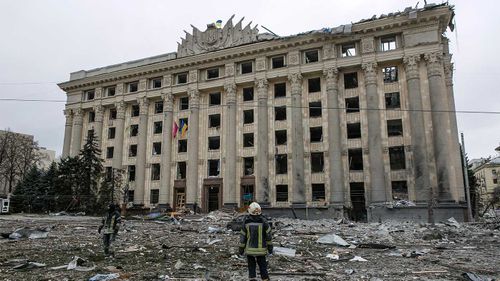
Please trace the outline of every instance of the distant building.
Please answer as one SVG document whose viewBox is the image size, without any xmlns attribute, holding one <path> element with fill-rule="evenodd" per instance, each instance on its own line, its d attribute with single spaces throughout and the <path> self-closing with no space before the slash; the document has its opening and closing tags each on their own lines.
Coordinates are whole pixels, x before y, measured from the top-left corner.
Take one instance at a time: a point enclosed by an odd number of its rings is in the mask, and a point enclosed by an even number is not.
<svg viewBox="0 0 500 281">
<path fill-rule="evenodd" d="M 39 153 L 40 157 L 40 162 L 38 163 L 38 167 L 42 169 L 48 169 L 52 163 L 53 162 L 55 161 L 56 152 L 54 150 L 50 150 L 44 147 L 40 147 Z"/>
<path fill-rule="evenodd" d="M 332 28 L 326 28 L 284 37 L 262 32 L 238 22 L 234 27 L 231 19 L 220 29 L 211 23 L 204 32 L 196 28 L 181 41 L 176 52 L 91 70 L 71 73 L 70 80 L 59 84 L 67 96 L 63 157 L 76 155 L 90 132 L 97 135 L 107 170 L 122 169 L 128 172 L 129 198 L 137 207 L 166 206 L 180 207 L 197 205 L 205 212 L 227 207 L 242 207 L 254 199 L 274 214 L 291 214 L 291 209 L 300 216 L 316 217 L 349 215 L 354 219 L 377 221 L 386 217 L 425 220 L 430 195 L 438 200 L 440 206 L 435 210 L 436 218 L 455 216 L 464 219 L 464 190 L 453 91 L 453 66 L 445 32 L 448 27 L 453 28 L 453 6 L 429 4 L 420 9 L 408 8 L 402 11 Z M 402 199 L 415 202 L 416 206 L 409 208 L 394 207 L 394 202 Z"/>
<path fill-rule="evenodd" d="M 500 146 L 495 149 L 497 151 L 498 155 L 490 160 L 484 159 L 480 164 L 476 164 L 472 169 L 477 180 L 479 193 L 483 205 L 488 203 L 487 202 L 491 199 L 491 195 L 495 188 L 500 188 L 500 179 L 499 181 L 500 173 Z"/>
</svg>

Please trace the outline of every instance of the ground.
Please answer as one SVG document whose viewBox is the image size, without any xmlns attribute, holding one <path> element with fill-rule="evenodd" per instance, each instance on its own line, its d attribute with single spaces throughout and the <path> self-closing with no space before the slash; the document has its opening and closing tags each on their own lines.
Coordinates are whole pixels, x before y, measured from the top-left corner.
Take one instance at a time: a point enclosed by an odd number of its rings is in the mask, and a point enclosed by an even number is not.
<svg viewBox="0 0 500 281">
<path fill-rule="evenodd" d="M 113 280 L 247 280 L 246 260 L 237 255 L 238 233 L 226 229 L 226 224 L 233 216 L 219 211 L 208 215 L 186 216 L 177 224 L 167 220 L 142 219 L 136 218 L 124 219 L 118 236 L 113 246 L 116 257 L 104 257 L 101 237 L 97 232 L 101 218 L 84 216 L 12 215 L 0 215 L 0 233 L 10 233 L 21 227 L 50 229 L 47 238 L 0 239 L 0 280 L 87 280 L 97 274 L 117 273 L 120 277 Z M 469 280 L 462 277 L 463 273 L 470 272 L 489 278 L 500 278 L 500 232 L 498 223 L 461 224 L 449 222 L 432 226 L 427 224 L 386 222 L 369 224 L 330 220 L 319 220 L 313 221 L 286 219 L 273 219 L 274 228 L 273 233 L 275 245 L 296 250 L 295 257 L 275 254 L 268 258 L 271 280 Z M 318 243 L 317 239 L 329 233 L 335 233 L 353 246 L 340 246 Z M 77 269 L 90 271 L 69 270 L 65 268 L 52 269 L 59 266 L 67 265 L 76 255 L 86 261 Z M 26 263 L 25 259 L 46 265 L 38 268 L 12 269 L 18 264 Z M 367 261 L 350 261 L 356 255 Z M 380 249 L 388 246 L 395 247 L 390 249 Z"/>
</svg>

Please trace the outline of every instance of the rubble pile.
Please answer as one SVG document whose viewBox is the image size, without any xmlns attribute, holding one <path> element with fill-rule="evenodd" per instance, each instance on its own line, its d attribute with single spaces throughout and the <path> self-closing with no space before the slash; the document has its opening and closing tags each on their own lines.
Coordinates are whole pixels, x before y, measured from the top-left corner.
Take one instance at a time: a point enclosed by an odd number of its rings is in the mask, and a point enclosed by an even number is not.
<svg viewBox="0 0 500 281">
<path fill-rule="evenodd" d="M 233 231 L 236 215 L 219 211 L 204 215 L 185 214 L 176 216 L 157 215 L 124 219 L 118 236 L 112 247 L 115 257 L 104 257 L 101 238 L 97 231 L 101 218 L 70 216 L 0 216 L 0 253 L 0 280 L 247 280 L 246 258 L 238 256 L 238 231 Z M 434 225 L 409 222 L 355 223 L 344 220 L 325 219 L 312 221 L 273 218 L 273 241 L 275 246 L 274 254 L 268 258 L 271 280 L 492 280 L 500 277 L 500 230 L 489 223 L 463 224 L 452 218 Z"/>
</svg>

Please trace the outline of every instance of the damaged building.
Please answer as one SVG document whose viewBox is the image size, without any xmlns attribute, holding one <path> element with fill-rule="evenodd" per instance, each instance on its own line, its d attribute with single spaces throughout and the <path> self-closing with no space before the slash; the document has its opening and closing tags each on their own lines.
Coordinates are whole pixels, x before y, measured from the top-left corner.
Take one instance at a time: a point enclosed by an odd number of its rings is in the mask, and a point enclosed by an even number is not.
<svg viewBox="0 0 500 281">
<path fill-rule="evenodd" d="M 375 221 L 387 218 L 426 220 L 430 201 L 434 207 L 434 215 L 465 219 L 464 192 L 452 84 L 453 66 L 445 33 L 448 28 L 453 29 L 453 6 L 428 4 L 423 8 L 411 8 L 350 24 L 287 36 L 259 32 L 257 28 L 229 20 L 222 26 L 211 24 L 203 31 L 195 27 L 179 43 L 177 52 L 70 74 L 70 80 L 59 84 L 67 96 L 63 157 L 77 155 L 89 133 L 97 135 L 106 169 L 122 169 L 126 174 L 129 200 L 137 207 L 198 207 L 204 212 L 225 208 L 241 207 L 256 200 L 271 214 L 305 217 L 328 217 L 349 216 L 353 219 Z"/>
</svg>

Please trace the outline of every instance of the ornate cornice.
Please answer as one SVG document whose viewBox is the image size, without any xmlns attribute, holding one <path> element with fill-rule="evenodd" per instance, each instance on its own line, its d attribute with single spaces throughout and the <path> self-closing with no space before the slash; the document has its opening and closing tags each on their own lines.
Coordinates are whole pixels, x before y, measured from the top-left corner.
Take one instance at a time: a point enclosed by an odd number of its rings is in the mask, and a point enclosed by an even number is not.
<svg viewBox="0 0 500 281">
<path fill-rule="evenodd" d="M 441 72 L 443 67 L 442 62 L 442 53 L 438 52 L 434 52 L 430 53 L 426 53 L 424 56 L 425 59 L 427 64 L 428 77 L 439 76 L 441 76 L 442 72 Z"/>
<path fill-rule="evenodd" d="M 288 75 L 288 79 L 290 83 L 291 87 L 291 94 L 294 95 L 301 95 L 302 93 L 302 81 L 303 77 L 302 77 L 301 73 L 292 73 Z"/>
<path fill-rule="evenodd" d="M 327 91 L 332 90 L 337 90 L 338 88 L 338 83 L 337 85 L 338 77 L 338 69 L 334 67 L 326 69 L 323 70 L 323 74 L 326 80 L 326 87 Z"/>
<path fill-rule="evenodd" d="M 365 84 L 365 85 L 376 84 L 377 84 L 377 63 L 375 62 L 368 62 L 362 64 L 362 69 L 364 70 Z"/>
<path fill-rule="evenodd" d="M 405 65 L 406 75 L 407 80 L 415 79 L 419 79 L 420 76 L 419 71 L 419 67 L 420 55 L 409 55 L 411 56 L 406 56 L 402 59 Z"/>
</svg>

